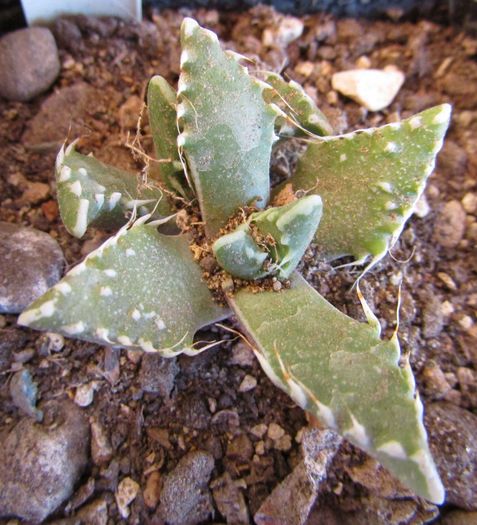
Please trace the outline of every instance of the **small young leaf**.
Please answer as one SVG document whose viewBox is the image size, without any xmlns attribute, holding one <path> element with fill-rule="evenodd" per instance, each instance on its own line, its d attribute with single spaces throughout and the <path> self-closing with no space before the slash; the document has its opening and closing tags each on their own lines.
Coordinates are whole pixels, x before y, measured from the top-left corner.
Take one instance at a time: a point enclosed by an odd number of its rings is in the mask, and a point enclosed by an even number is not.
<svg viewBox="0 0 477 525">
<path fill-rule="evenodd" d="M 147 95 L 147 103 L 150 125 L 157 159 L 163 161 L 169 158 L 171 162 L 151 163 L 150 169 L 153 174 L 157 173 L 160 179 L 169 190 L 179 193 L 183 196 L 187 195 L 188 184 L 182 169 L 176 169 L 181 165 L 177 145 L 177 138 L 178 134 L 176 112 L 176 92 L 163 77 L 156 75 L 149 81 Z"/>
<path fill-rule="evenodd" d="M 278 293 L 270 291 L 254 294 L 246 289 L 240 290 L 229 302 L 246 331 L 256 343 L 256 354 L 266 373 L 276 385 L 286 391 L 303 408 L 311 412 L 325 425 L 338 431 L 356 445 L 375 457 L 397 477 L 419 495 L 437 503 L 442 503 L 444 496 L 443 488 L 429 450 L 422 420 L 423 407 L 415 390 L 414 378 L 407 358 L 400 355 L 400 347 L 396 336 L 389 340 L 381 340 L 379 323 L 364 304 L 369 323 L 360 323 L 348 317 L 332 306 L 304 281 L 296 272 L 291 278 L 292 286 Z"/>
<path fill-rule="evenodd" d="M 424 188 L 426 180 L 433 170 L 435 158 L 442 145 L 443 138 L 449 123 L 451 108 L 447 103 L 425 111 L 399 123 L 388 124 L 382 127 L 322 139 L 311 144 L 300 160 L 295 174 L 289 179 L 294 191 L 304 189 L 320 195 L 323 199 L 324 213 L 316 238 L 318 248 L 326 259 L 330 260 L 346 255 L 352 255 L 360 261 L 371 255 L 374 263 L 380 259 L 398 238 Z"/>
<path fill-rule="evenodd" d="M 265 80 L 272 88 L 271 92 L 266 92 L 265 96 L 267 101 L 275 103 L 297 123 L 299 127 L 292 125 L 281 117 L 276 120 L 281 123 L 280 136 L 302 136 L 306 135 L 300 127 L 311 133 L 321 136 L 333 135 L 333 128 L 325 116 L 318 108 L 312 99 L 299 84 L 294 81 L 286 82 L 280 75 L 271 72 L 266 75 Z"/>
<path fill-rule="evenodd" d="M 231 274 L 239 278 L 251 280 L 261 278 L 267 275 L 274 274 L 283 279 L 288 278 L 298 264 L 306 249 L 313 238 L 320 220 L 322 211 L 322 204 L 319 196 L 311 195 L 295 201 L 283 206 L 270 208 L 261 212 L 253 213 L 245 224 L 240 225 L 235 231 L 218 238 L 213 245 L 213 250 L 219 265 Z M 254 236 L 252 228 L 256 228 L 258 234 L 261 239 L 257 240 Z M 263 267 L 267 257 L 269 263 L 267 268 Z"/>
<path fill-rule="evenodd" d="M 74 268 L 56 285 L 24 311 L 19 318 L 19 324 L 42 330 L 54 331 L 72 337 L 101 344 L 115 345 L 152 352 L 158 352 L 165 356 L 171 356 L 181 352 L 192 354 L 198 352 L 192 348 L 193 337 L 197 329 L 227 316 L 227 311 L 215 304 L 207 287 L 201 280 L 201 270 L 194 261 L 186 238 L 182 236 L 168 236 L 158 233 L 153 224 L 143 224 L 143 217 L 130 227 L 126 226 Z"/>
<path fill-rule="evenodd" d="M 268 250 L 259 247 L 249 232 L 247 224 L 243 224 L 233 232 L 220 237 L 216 240 L 213 246 L 213 251 L 219 265 L 229 273 L 236 277 L 247 280 L 254 280 L 266 276 L 268 272 L 264 270 L 263 265 L 268 256 Z"/>
<path fill-rule="evenodd" d="M 198 197 L 207 234 L 212 238 L 239 208 L 253 203 L 260 208 L 266 207 L 269 196 L 269 166 L 272 144 L 275 138 L 274 123 L 277 113 L 273 106 L 264 102 L 262 94 L 263 85 L 249 76 L 246 70 L 231 56 L 222 51 L 216 35 L 202 28 L 189 17 L 183 21 L 181 32 L 182 53 L 178 95 L 179 103 L 177 113 L 182 132 L 178 138 L 178 145 L 183 150 Z"/>
<path fill-rule="evenodd" d="M 318 195 L 310 195 L 280 207 L 274 207 L 251 215 L 251 221 L 263 235 L 271 235 L 276 242 L 271 248 L 272 260 L 276 263 L 279 278 L 287 279 L 295 269 L 313 238 L 318 228 L 322 214 L 322 201 Z"/>
<path fill-rule="evenodd" d="M 146 214 L 155 209 L 159 215 L 165 216 L 171 213 L 171 209 L 161 189 L 156 185 L 151 184 L 147 186 L 142 185 L 137 176 L 104 164 L 93 157 L 80 154 L 75 151 L 72 144 L 66 150 L 62 147 L 57 157 L 56 164 L 56 176 L 59 206 L 62 219 L 67 230 L 76 237 L 81 238 L 90 224 L 111 228 L 123 225 L 128 220 L 125 216 L 127 211 L 136 208 L 139 214 Z"/>
</svg>

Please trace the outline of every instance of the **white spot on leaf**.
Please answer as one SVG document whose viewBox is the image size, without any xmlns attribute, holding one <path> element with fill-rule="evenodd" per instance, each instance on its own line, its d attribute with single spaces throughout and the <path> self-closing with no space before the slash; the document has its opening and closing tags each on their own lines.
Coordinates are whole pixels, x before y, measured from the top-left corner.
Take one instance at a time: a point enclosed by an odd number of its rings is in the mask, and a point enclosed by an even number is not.
<svg viewBox="0 0 477 525">
<path fill-rule="evenodd" d="M 387 455 L 397 459 L 406 459 L 407 455 L 401 443 L 394 441 L 389 441 L 377 448 L 377 452 L 385 453 Z"/>
<path fill-rule="evenodd" d="M 61 331 L 63 331 L 69 335 L 73 335 L 81 333 L 85 330 L 85 326 L 82 320 L 78 322 L 73 324 L 63 326 Z"/>
<path fill-rule="evenodd" d="M 112 289 L 108 286 L 103 286 L 105 287 L 101 287 L 100 291 L 100 295 L 103 296 L 110 296 L 113 294 Z"/>
<path fill-rule="evenodd" d="M 79 197 L 82 193 L 82 187 L 80 181 L 76 181 L 70 184 L 69 188 L 72 193 Z"/>
<path fill-rule="evenodd" d="M 110 195 L 109 200 L 109 209 L 110 211 L 115 208 L 121 198 L 122 194 L 119 192 L 114 192 Z"/>
</svg>

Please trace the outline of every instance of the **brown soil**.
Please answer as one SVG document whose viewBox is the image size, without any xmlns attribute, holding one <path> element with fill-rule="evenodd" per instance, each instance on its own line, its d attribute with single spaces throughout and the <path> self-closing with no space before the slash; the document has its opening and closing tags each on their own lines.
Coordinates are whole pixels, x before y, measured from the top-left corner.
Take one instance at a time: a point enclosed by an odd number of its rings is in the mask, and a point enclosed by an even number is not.
<svg viewBox="0 0 477 525">
<path fill-rule="evenodd" d="M 445 399 L 470 411 L 477 412 L 477 388 L 460 380 L 464 368 L 475 374 L 477 366 L 475 311 L 477 306 L 476 211 L 468 213 L 465 236 L 452 248 L 444 248 L 436 238 L 436 225 L 443 205 L 452 200 L 460 201 L 477 187 L 477 91 L 475 87 L 477 42 L 454 30 L 424 21 L 414 24 L 409 22 L 337 20 L 323 15 L 306 16 L 304 35 L 285 49 L 263 48 L 260 35 L 277 17 L 273 11 L 261 8 L 242 14 L 221 14 L 214 11 L 186 12 L 217 32 L 228 48 L 233 48 L 276 70 L 285 65 L 285 74 L 305 85 L 339 132 L 387 123 L 448 100 L 454 105 L 454 124 L 426 193 L 431 211 L 423 218 L 413 217 L 391 254 L 368 275 L 362 288 L 389 336 L 396 325 L 397 283 L 403 279 L 400 338 L 404 350 L 411 352 L 411 362 L 425 403 L 436 398 L 434 385 L 427 378 L 426 366 L 432 359 L 445 374 L 452 387 Z M 248 364 L 233 358 L 238 340 L 234 334 L 217 326 L 198 334 L 200 341 L 223 340 L 222 344 L 194 358 L 179 357 L 179 371 L 170 399 L 144 392 L 138 356 L 123 352 L 119 355 L 99 346 L 68 340 L 60 355 L 46 352 L 44 335 L 16 327 L 16 316 L 2 316 L 0 338 L 15 338 L 15 350 L 36 349 L 24 366 L 31 372 L 42 401 L 67 395 L 73 398 L 76 386 L 95 380 L 100 385 L 86 413 L 107 427 L 115 454 L 107 469 L 92 464 L 81 483 L 94 487 L 88 499 L 103 493 L 112 497 L 120 479 L 127 474 L 144 486 L 154 464 L 161 475 L 171 471 L 185 452 L 196 449 L 210 450 L 216 459 L 213 479 L 226 471 L 241 483 L 251 515 L 271 491 L 291 470 L 298 454 L 298 445 L 293 439 L 306 421 L 304 413 L 270 383 L 255 360 Z M 142 167 L 124 146 L 128 131 L 134 134 L 135 118 L 128 120 L 124 105 L 142 101 L 147 80 L 157 72 L 173 83 L 177 82 L 179 62 L 178 30 L 184 13 L 168 11 L 153 15 L 149 23 L 138 26 L 112 20 L 79 19 L 82 39 L 59 38 L 62 69 L 56 88 L 86 83 L 96 89 L 97 96 L 71 117 L 69 107 L 56 117 L 60 124 L 81 135 L 80 150 L 93 152 L 99 159 L 139 171 Z M 106 238 L 103 233 L 92 230 L 81 242 L 69 236 L 60 222 L 54 196 L 53 170 L 56 147 L 32 147 L 30 123 L 47 95 L 28 104 L 0 102 L 0 220 L 34 226 L 57 238 L 71 266 Z M 384 112 L 370 113 L 330 91 L 330 73 L 350 67 L 365 55 L 374 68 L 394 64 L 406 73 L 406 82 L 393 104 Z M 355 318 L 364 319 L 359 302 L 350 288 L 356 277 L 354 270 L 335 270 L 317 261 L 311 248 L 303 261 L 302 272 L 332 303 Z M 364 460 L 362 453 L 347 445 L 340 452 L 329 475 L 325 502 L 340 513 L 360 508 L 366 491 L 352 483 L 345 466 Z M 237 446 L 239 435 L 255 445 L 258 439 L 249 432 L 256 424 L 276 422 L 293 438 L 290 450 L 279 450 L 266 440 L 263 454 L 249 455 L 244 444 Z M 8 395 L 9 371 L 0 377 L 0 427 L 9 429 L 21 416 Z M 275 180 L 284 180 L 296 160 L 296 150 L 287 146 L 276 154 L 272 167 Z M 132 504 L 128 523 L 158 523 L 140 495 Z M 43 182 L 50 185 L 49 195 L 38 198 L 25 198 L 25 184 Z M 241 394 L 238 387 L 247 373 L 258 379 L 256 388 Z M 73 514 L 81 498 L 73 498 L 58 511 L 57 517 Z M 109 505 L 110 524 L 121 521 L 115 505 Z M 445 317 L 439 313 L 444 300 L 452 306 Z M 306 71 L 305 62 L 316 64 L 310 73 Z M 226 326 L 237 328 L 232 320 Z M 216 523 L 222 519 L 216 510 Z"/>
</svg>

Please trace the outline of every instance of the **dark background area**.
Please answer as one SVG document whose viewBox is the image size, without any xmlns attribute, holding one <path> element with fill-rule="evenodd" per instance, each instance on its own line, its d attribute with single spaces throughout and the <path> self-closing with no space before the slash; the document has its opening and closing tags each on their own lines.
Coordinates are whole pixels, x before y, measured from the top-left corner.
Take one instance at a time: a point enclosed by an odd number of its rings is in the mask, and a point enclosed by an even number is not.
<svg viewBox="0 0 477 525">
<path fill-rule="evenodd" d="M 477 30 L 477 3 L 472 0 L 262 0 L 145 0 L 145 9 L 152 7 L 156 8 L 205 7 L 223 10 L 239 10 L 246 9 L 261 3 L 267 5 L 271 5 L 280 11 L 297 15 L 319 12 L 328 12 L 341 17 L 359 17 L 374 18 L 389 17 L 398 19 L 403 18 L 414 20 L 421 18 L 429 18 L 444 23 L 452 23 L 463 27 L 469 30 Z M 20 0 L 0 0 L 0 33 L 20 28 L 26 25 L 21 6 Z"/>
</svg>

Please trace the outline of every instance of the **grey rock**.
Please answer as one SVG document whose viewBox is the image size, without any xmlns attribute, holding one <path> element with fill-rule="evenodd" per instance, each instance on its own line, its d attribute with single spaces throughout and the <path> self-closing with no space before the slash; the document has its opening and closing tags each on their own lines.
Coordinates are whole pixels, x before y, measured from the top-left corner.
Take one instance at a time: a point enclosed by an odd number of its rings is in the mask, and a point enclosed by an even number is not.
<svg viewBox="0 0 477 525">
<path fill-rule="evenodd" d="M 446 140 L 440 153 L 439 153 L 437 166 L 439 171 L 446 173 L 451 174 L 453 178 L 457 178 L 465 174 L 468 160 L 467 154 L 465 150 L 455 142 L 451 140 Z"/>
<path fill-rule="evenodd" d="M 209 520 L 213 512 L 212 499 L 207 484 L 214 466 L 214 460 L 211 454 L 203 451 L 194 451 L 189 453 L 181 459 L 175 469 L 165 477 L 160 497 L 160 503 L 157 514 L 159 518 L 169 525 L 194 525 Z"/>
<path fill-rule="evenodd" d="M 31 147 L 44 148 L 48 146 L 56 147 L 65 141 L 68 136 L 77 137 L 89 131 L 88 126 L 92 119 L 90 113 L 92 106 L 99 112 L 105 96 L 111 97 L 112 103 L 116 102 L 112 93 L 103 94 L 88 84 L 81 81 L 71 86 L 62 88 L 54 92 L 42 103 L 39 111 L 29 123 L 27 128 L 22 137 L 23 141 Z"/>
<path fill-rule="evenodd" d="M 103 525 L 107 525 L 108 521 L 108 503 L 104 498 L 100 498 L 95 500 L 87 505 L 83 506 L 76 514 L 70 517 L 49 522 L 49 525 Z"/>
<path fill-rule="evenodd" d="M 43 420 L 43 415 L 42 411 L 36 408 L 37 396 L 37 386 L 33 381 L 30 372 L 27 370 L 23 370 L 14 374 L 10 382 L 10 394 L 13 402 L 20 410 L 23 414 L 34 418 L 38 421 Z"/>
<path fill-rule="evenodd" d="M 27 101 L 46 91 L 55 81 L 60 71 L 60 65 L 56 43 L 51 31 L 47 28 L 33 27 L 9 33 L 0 40 L 0 89 L 0 95 L 10 100 L 19 101 Z"/>
<path fill-rule="evenodd" d="M 26 341 L 26 336 L 24 332 L 18 329 L 2 329 L 0 332 L 0 371 L 6 371 L 10 366 L 11 362 L 14 357 L 13 353 L 22 348 Z M 0 285 L 0 291 L 1 289 L 1 283 Z"/>
<path fill-rule="evenodd" d="M 34 229 L 4 222 L 0 222 L 0 313 L 20 313 L 34 300 L 43 294 L 60 279 L 64 264 L 64 259 L 62 251 L 57 242 L 47 234 Z"/>
<path fill-rule="evenodd" d="M 425 414 L 425 421 L 429 436 L 431 450 L 446 491 L 446 502 L 468 510 L 477 510 L 477 443 L 475 437 L 477 433 L 477 416 L 466 410 L 446 402 L 437 402 L 428 405 Z"/>
<path fill-rule="evenodd" d="M 352 465 L 345 466 L 345 470 L 353 481 L 353 482 L 365 487 L 369 490 L 372 495 L 383 498 L 391 498 L 389 499 L 412 497 L 414 493 L 405 487 L 383 467 L 374 459 L 367 456 L 363 463 L 356 465 Z"/>
<path fill-rule="evenodd" d="M 441 306 L 442 302 L 440 297 L 436 296 L 433 292 L 426 289 L 421 295 L 425 298 L 423 314 L 423 334 L 425 338 L 430 338 L 438 336 L 442 330 L 444 323 L 444 317 Z"/>
<path fill-rule="evenodd" d="M 466 213 L 461 203 L 457 200 L 453 200 L 446 203 L 439 213 L 435 226 L 434 233 L 434 240 L 442 246 L 446 248 L 452 248 L 457 246 L 464 236 L 466 225 Z"/>
<path fill-rule="evenodd" d="M 303 458 L 294 469 L 272 492 L 264 501 L 254 516 L 255 524 L 260 525 L 303 525 L 306 521 L 318 495 L 321 483 L 326 479 L 329 465 L 340 445 L 342 440 L 336 433 L 330 430 L 322 430 L 315 428 L 307 428 L 302 435 L 302 450 Z"/>
<path fill-rule="evenodd" d="M 157 354 L 145 353 L 142 358 L 139 379 L 142 390 L 147 393 L 158 394 L 165 398 L 169 398 L 171 392 L 174 386 L 176 376 L 179 370 L 179 367 L 175 358 L 164 358 Z"/>
<path fill-rule="evenodd" d="M 214 499 L 218 510 L 225 518 L 227 524 L 240 525 L 249 524 L 249 519 L 248 512 L 244 497 L 241 491 L 236 485 L 227 471 L 223 476 L 214 480 L 211 484 Z"/>
<path fill-rule="evenodd" d="M 89 443 L 89 426 L 79 409 L 69 401 L 62 402 L 52 401 L 42 406 L 45 416 L 45 422 L 42 426 L 28 418 L 22 419 L 9 433 L 3 441 L 0 453 L 0 516 L 15 516 L 35 522 L 41 522 L 72 494 L 75 483 L 79 478 L 87 463 L 87 454 Z"/>
</svg>

